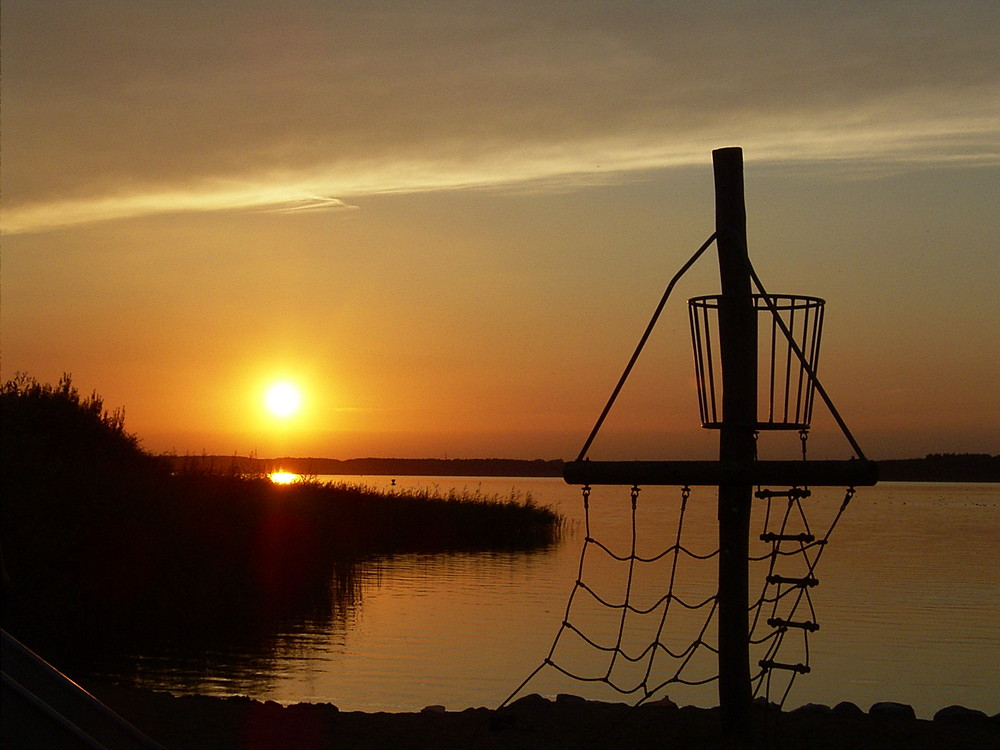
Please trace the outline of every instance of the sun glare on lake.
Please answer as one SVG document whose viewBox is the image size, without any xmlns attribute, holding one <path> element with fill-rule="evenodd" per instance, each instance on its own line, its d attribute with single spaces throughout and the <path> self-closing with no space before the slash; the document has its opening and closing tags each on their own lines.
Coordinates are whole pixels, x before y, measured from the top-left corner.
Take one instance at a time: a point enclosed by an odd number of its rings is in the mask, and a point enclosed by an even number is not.
<svg viewBox="0 0 1000 750">
<path fill-rule="evenodd" d="M 290 382 L 280 382 L 274 384 L 267 389 L 265 396 L 265 404 L 269 413 L 273 416 L 279 418 L 285 418 L 293 416 L 302 408 L 302 395 L 300 389 L 294 384 Z"/>
<path fill-rule="evenodd" d="M 301 479 L 300 475 L 294 473 L 282 471 L 278 471 L 270 474 L 270 479 L 273 483 L 285 485 L 293 483 Z"/>
</svg>

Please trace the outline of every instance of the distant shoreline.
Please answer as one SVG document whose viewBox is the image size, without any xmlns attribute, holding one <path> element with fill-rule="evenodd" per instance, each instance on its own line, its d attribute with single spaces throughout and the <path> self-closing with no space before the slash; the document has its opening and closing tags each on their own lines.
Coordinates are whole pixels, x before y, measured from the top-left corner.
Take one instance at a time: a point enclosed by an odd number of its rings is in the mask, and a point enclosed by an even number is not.
<svg viewBox="0 0 1000 750">
<path fill-rule="evenodd" d="M 212 455 L 161 455 L 159 459 L 169 463 L 174 470 L 213 473 L 267 474 L 281 470 L 309 476 L 321 475 L 422 476 L 541 477 L 562 477 L 564 463 L 562 459 L 548 460 L 499 459 L 375 458 L 336 459 L 309 457 L 256 458 L 252 457 Z M 1000 483 L 1000 455 L 978 454 L 931 454 L 922 458 L 878 461 L 880 481 L 959 482 Z"/>
</svg>

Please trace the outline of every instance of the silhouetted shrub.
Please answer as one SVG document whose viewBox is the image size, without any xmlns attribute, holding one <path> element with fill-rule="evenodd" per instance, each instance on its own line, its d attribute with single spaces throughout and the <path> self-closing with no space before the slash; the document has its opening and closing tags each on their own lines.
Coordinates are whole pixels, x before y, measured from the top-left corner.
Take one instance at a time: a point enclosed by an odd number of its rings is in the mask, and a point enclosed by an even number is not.
<svg viewBox="0 0 1000 750">
<path fill-rule="evenodd" d="M 0 388 L 2 467 L 4 479 L 2 546 L 9 583 L 5 590 L 4 624 L 30 643 L 41 639 L 78 645 L 103 641 L 116 643 L 153 638 L 200 639 L 266 630 L 283 617 L 330 610 L 333 595 L 351 594 L 351 568 L 356 560 L 380 554 L 466 550 L 528 549 L 551 543 L 560 529 L 559 516 L 530 502 L 473 495 L 440 497 L 414 491 L 386 493 L 363 487 L 305 482 L 280 487 L 261 476 L 245 477 L 232 472 L 173 472 L 170 465 L 143 452 L 136 437 L 125 431 L 122 410 L 107 413 L 99 396 L 81 397 L 67 375 L 54 388 L 20 375 Z"/>
</svg>

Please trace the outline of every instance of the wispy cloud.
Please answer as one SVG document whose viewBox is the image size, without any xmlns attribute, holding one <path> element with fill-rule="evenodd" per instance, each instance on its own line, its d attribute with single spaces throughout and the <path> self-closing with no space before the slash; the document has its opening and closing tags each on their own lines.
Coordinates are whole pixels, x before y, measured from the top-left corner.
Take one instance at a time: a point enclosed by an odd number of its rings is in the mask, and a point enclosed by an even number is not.
<svg viewBox="0 0 1000 750">
<path fill-rule="evenodd" d="M 88 199 L 42 201 L 4 209 L 2 219 L 4 234 L 15 234 L 49 230 L 85 223 L 156 214 L 242 210 L 246 209 L 285 212 L 332 210 L 351 210 L 356 208 L 336 198 L 316 196 L 302 197 L 294 186 L 275 184 L 250 184 L 233 187 L 206 186 L 186 191 L 163 192 L 139 191 L 135 193 Z"/>
<path fill-rule="evenodd" d="M 3 231 L 13 233 L 156 212 L 251 208 L 289 213 L 346 208 L 342 201 L 373 193 L 626 179 L 634 171 L 703 161 L 713 146 L 741 144 L 752 159 L 778 161 L 852 159 L 899 164 L 997 164 L 1000 135 L 1000 54 L 992 31 L 1000 24 L 1000 9 L 990 1 L 806 4 L 777 1 L 719 6 L 696 3 L 561 4 L 423 3 L 380 12 L 366 6 L 292 1 L 279 12 L 242 4 L 4 3 Z"/>
<path fill-rule="evenodd" d="M 290 199 L 283 202 L 274 204 L 262 210 L 273 213 L 293 213 L 338 210 L 353 210 L 358 207 L 350 205 L 339 199 L 326 196 L 309 196 L 298 199 Z"/>
</svg>

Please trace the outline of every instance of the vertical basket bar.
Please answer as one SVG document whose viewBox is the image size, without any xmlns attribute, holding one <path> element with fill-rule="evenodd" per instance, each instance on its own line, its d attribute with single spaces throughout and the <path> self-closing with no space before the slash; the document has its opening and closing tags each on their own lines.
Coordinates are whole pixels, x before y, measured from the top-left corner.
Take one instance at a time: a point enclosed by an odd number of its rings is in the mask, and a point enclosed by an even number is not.
<svg viewBox="0 0 1000 750">
<path fill-rule="evenodd" d="M 792 369 L 791 371 L 793 354 L 792 347 L 785 340 L 785 366 L 784 393 L 782 417 L 781 422 L 789 423 L 789 401 L 791 385 Z M 795 308 L 793 304 L 789 313 L 789 319 L 788 324 L 792 339 L 794 339 L 795 333 Z"/>
<path fill-rule="evenodd" d="M 811 344 L 811 350 L 809 354 L 809 360 L 814 373 L 818 371 L 820 348 L 820 344 L 822 336 L 822 330 L 825 313 L 825 306 L 819 305 L 817 308 L 816 317 Z M 807 396 L 807 416 L 811 419 L 812 410 L 814 405 L 816 388 L 814 383 L 810 378 Z"/>
<path fill-rule="evenodd" d="M 704 370 L 702 362 L 702 337 L 697 321 L 695 308 L 689 306 L 689 322 L 693 345 L 696 385 L 698 392 L 698 398 L 699 414 L 703 424 L 706 420 L 704 374 Z"/>
<path fill-rule="evenodd" d="M 803 388 L 808 385 L 803 368 L 800 366 L 797 371 L 795 387 L 794 410 L 793 419 L 790 421 L 800 422 L 803 414 Z M 800 350 L 805 351 L 805 346 L 808 335 L 810 312 L 808 306 L 804 311 L 801 332 L 801 340 L 796 335 L 793 328 L 793 333 L 799 346 Z M 789 346 L 789 359 L 794 354 Z"/>
<path fill-rule="evenodd" d="M 703 312 L 705 319 L 705 324 L 707 347 L 706 355 L 709 366 L 708 377 L 708 383 L 711 395 L 710 408 L 711 422 L 719 422 L 719 405 L 716 399 L 716 384 L 714 376 L 714 355 L 711 338 L 711 329 L 708 324 L 708 308 L 705 308 Z"/>
<path fill-rule="evenodd" d="M 770 351 L 769 362 L 769 380 L 768 403 L 768 422 L 774 422 L 774 408 L 776 376 L 775 363 L 775 356 L 777 337 L 777 322 L 772 318 L 771 323 Z"/>
</svg>

